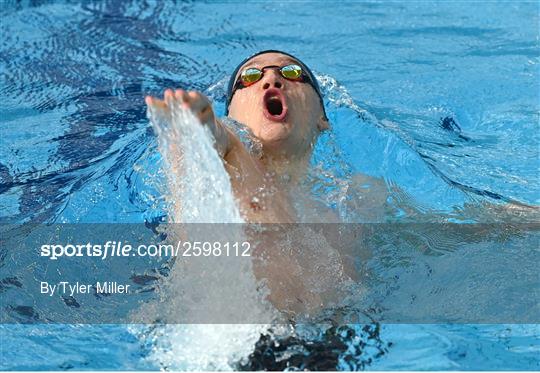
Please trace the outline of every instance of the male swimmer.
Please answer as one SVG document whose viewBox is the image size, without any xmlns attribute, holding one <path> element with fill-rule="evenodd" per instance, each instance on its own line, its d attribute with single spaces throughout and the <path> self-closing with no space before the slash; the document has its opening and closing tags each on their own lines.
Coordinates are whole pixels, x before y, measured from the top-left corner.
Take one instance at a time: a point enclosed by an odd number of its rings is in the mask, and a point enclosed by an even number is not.
<svg viewBox="0 0 540 373">
<path fill-rule="evenodd" d="M 256 54 L 243 61 L 231 76 L 227 92 L 226 117 L 221 120 L 216 117 L 209 99 L 199 92 L 167 89 L 163 100 L 147 96 L 146 103 L 156 114 L 170 119 L 173 105 L 181 105 L 194 113 L 203 125 L 209 128 L 214 137 L 216 150 L 222 158 L 245 221 L 261 223 L 288 223 L 302 221 L 293 206 L 299 204 L 314 212 L 308 221 L 331 222 L 338 220 L 326 207 L 317 206 L 296 189 L 305 176 L 314 145 L 320 132 L 329 128 L 320 90 L 315 77 L 308 67 L 296 57 L 280 51 L 268 50 Z M 282 253 L 273 235 L 261 238 L 264 261 L 256 261 L 254 269 L 258 278 L 266 278 L 271 292 L 269 298 L 279 309 L 297 312 L 317 309 L 325 303 L 339 299 L 340 285 L 358 279 L 352 264 L 354 256 L 358 255 L 358 249 L 346 253 L 349 243 L 341 243 L 336 251 L 328 245 L 324 248 L 324 255 L 317 255 L 318 268 L 326 268 L 328 273 L 312 272 L 312 259 L 302 257 L 302 251 Z M 356 184 L 372 184 L 371 192 L 363 190 L 355 208 L 364 212 L 364 216 L 373 221 L 385 221 L 385 205 L 389 192 L 383 180 L 356 175 Z M 483 215 L 507 219 L 512 215 L 520 215 L 532 207 L 512 204 L 497 207 L 484 203 L 474 208 L 460 209 L 460 215 L 475 217 L 475 210 L 483 211 Z M 252 151 L 229 124 L 232 118 L 237 125 L 247 127 L 260 147 L 259 151 Z M 466 236 L 465 241 L 483 240 L 485 233 Z M 337 238 L 319 237 L 319 241 L 337 242 Z M 326 284 L 329 296 L 324 296 L 320 290 L 322 284 Z M 456 232 L 444 232 L 438 229 L 437 234 L 455 236 Z M 445 216 L 435 214 L 436 221 L 445 221 Z M 417 216 L 411 205 L 411 216 Z M 366 209 L 365 200 L 371 205 Z M 312 287 L 318 282 L 317 291 Z M 304 209 L 302 218 L 306 218 Z"/>
<path fill-rule="evenodd" d="M 249 222 L 270 223 L 287 223 L 299 221 L 290 201 L 290 193 L 306 172 L 313 147 L 319 133 L 329 127 L 319 87 L 316 79 L 307 66 L 294 56 L 280 51 L 268 50 L 256 54 L 243 61 L 231 76 L 228 87 L 226 113 L 228 117 L 247 127 L 260 145 L 261 151 L 255 153 L 246 147 L 237 134 L 216 117 L 209 99 L 199 92 L 167 89 L 162 100 L 147 96 L 146 105 L 168 118 L 172 107 L 175 103 L 191 110 L 204 126 L 208 126 L 215 139 L 215 148 L 223 160 L 244 219 Z"/>
<path fill-rule="evenodd" d="M 336 215 L 326 207 L 318 206 L 297 189 L 305 177 L 314 145 L 320 132 L 329 127 L 319 87 L 315 77 L 308 67 L 296 57 L 283 52 L 268 50 L 256 54 L 243 61 L 233 73 L 228 84 L 226 112 L 227 117 L 220 120 L 216 117 L 209 99 L 199 92 L 167 89 L 163 100 L 147 96 L 146 103 L 155 114 L 163 117 L 170 122 L 172 109 L 176 104 L 191 110 L 203 125 L 208 127 L 213 135 L 216 148 L 230 177 L 232 188 L 244 220 L 250 223 L 293 223 L 306 220 L 306 211 L 314 211 L 308 221 L 337 221 Z M 312 273 L 307 270 L 313 266 L 297 246 L 286 253 L 280 251 L 287 249 L 278 243 L 280 234 L 273 231 L 263 234 L 258 231 L 254 267 L 255 276 L 259 279 L 264 278 L 270 291 L 268 298 L 278 309 L 295 313 L 306 312 L 318 309 L 323 304 L 339 298 L 338 286 L 352 278 L 352 261 L 341 261 L 338 253 L 328 246 L 318 260 L 328 262 L 323 266 L 329 269 L 328 274 Z M 246 126 L 257 145 L 257 152 L 237 133 L 234 126 Z M 327 299 L 323 300 L 323 293 L 312 289 L 315 282 L 330 283 Z M 293 205 L 302 205 L 302 218 Z"/>
</svg>

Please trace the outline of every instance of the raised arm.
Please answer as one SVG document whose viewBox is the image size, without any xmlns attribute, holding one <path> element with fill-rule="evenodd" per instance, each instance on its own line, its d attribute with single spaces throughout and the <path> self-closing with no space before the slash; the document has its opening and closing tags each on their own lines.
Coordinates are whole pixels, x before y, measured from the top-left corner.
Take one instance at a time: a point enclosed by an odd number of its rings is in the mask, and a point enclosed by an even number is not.
<svg viewBox="0 0 540 373">
<path fill-rule="evenodd" d="M 145 101 L 148 106 L 151 107 L 161 115 L 170 121 L 171 117 L 171 111 L 174 104 L 176 104 L 187 109 L 191 110 L 203 125 L 208 127 L 213 135 L 216 149 L 221 157 L 224 158 L 230 150 L 235 140 L 235 135 L 231 132 L 217 119 L 213 110 L 211 102 L 206 96 L 199 92 L 193 91 L 187 91 L 180 89 L 174 91 L 167 89 L 164 93 L 164 100 L 146 95 Z"/>
</svg>

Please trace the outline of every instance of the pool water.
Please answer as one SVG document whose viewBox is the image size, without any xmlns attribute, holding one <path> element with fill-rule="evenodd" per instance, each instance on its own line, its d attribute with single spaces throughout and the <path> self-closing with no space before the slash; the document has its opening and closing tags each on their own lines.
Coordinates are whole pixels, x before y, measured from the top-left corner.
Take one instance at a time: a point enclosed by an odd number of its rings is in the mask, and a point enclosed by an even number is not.
<svg viewBox="0 0 540 373">
<path fill-rule="evenodd" d="M 540 40 L 538 3 L 534 2 L 331 2 L 191 2 L 111 1 L 90 2 L 4 1 L 1 8 L 0 165 L 0 220 L 5 223 L 137 223 L 157 221 L 170 211 L 160 189 L 165 182 L 158 143 L 143 100 L 145 94 L 160 95 L 166 86 L 200 90 L 211 97 L 219 114 L 224 113 L 224 90 L 229 74 L 242 58 L 261 49 L 280 49 L 298 56 L 314 70 L 321 85 L 332 130 L 319 139 L 312 164 L 329 178 L 314 193 L 346 221 L 362 221 L 359 211 L 351 210 L 346 181 L 361 173 L 382 178 L 388 187 L 399 186 L 402 193 L 393 197 L 413 204 L 415 213 L 397 208 L 394 219 L 408 219 L 424 212 L 451 214 L 465 205 L 518 203 L 534 205 L 539 203 Z M 1 324 L 0 368 L 5 369 L 120 369 L 176 369 L 287 368 L 390 369 L 539 370 L 540 327 L 536 324 L 414 324 L 350 325 L 338 328 L 300 326 L 294 330 L 257 325 L 170 325 L 157 328 L 120 325 L 25 325 Z M 19 303 L 18 280 L 32 263 L 32 256 L 1 249 L 0 288 L 4 310 Z M 510 261 L 498 280 L 519 271 L 524 274 L 518 296 L 538 300 L 538 277 L 534 270 L 538 258 L 537 237 L 515 243 L 512 253 L 526 258 L 531 267 L 522 268 Z M 490 250 L 478 250 L 473 256 L 446 254 L 457 278 L 466 278 L 477 270 L 475 281 L 482 281 Z M 399 273 L 406 285 L 428 278 L 418 265 L 408 272 L 394 267 L 384 279 Z M 426 263 L 432 258 L 417 252 L 413 258 Z M 444 275 L 429 284 L 444 287 Z M 524 314 L 539 311 L 534 308 L 515 311 Z"/>
</svg>

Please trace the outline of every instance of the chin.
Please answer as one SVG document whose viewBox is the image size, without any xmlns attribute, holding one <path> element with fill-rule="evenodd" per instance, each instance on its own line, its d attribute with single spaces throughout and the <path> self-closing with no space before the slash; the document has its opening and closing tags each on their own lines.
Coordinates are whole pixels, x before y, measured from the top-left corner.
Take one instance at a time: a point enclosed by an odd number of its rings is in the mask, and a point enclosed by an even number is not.
<svg viewBox="0 0 540 373">
<path fill-rule="evenodd" d="M 288 123 L 282 122 L 264 121 L 261 128 L 258 136 L 261 141 L 266 144 L 273 146 L 278 146 L 283 143 L 286 142 L 290 135 L 291 131 L 290 132 L 291 127 Z"/>
</svg>

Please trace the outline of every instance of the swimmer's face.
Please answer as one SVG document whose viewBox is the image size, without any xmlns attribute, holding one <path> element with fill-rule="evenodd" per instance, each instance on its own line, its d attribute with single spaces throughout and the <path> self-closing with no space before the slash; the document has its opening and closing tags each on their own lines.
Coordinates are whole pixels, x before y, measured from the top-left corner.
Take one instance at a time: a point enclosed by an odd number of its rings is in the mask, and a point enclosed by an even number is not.
<svg viewBox="0 0 540 373">
<path fill-rule="evenodd" d="M 266 152 L 278 155 L 292 156 L 297 155 L 301 156 L 307 153 L 312 147 L 320 131 L 329 127 L 328 126 L 320 100 L 315 90 L 310 84 L 300 81 L 289 80 L 283 77 L 277 68 L 264 69 L 264 75 L 260 80 L 253 84 L 236 91 L 229 106 L 229 116 L 234 119 L 248 126 L 256 137 L 260 139 Z M 240 68 L 237 79 L 246 68 L 254 67 L 261 69 L 267 66 L 283 66 L 299 63 L 292 58 L 279 53 L 267 53 L 255 57 L 247 62 Z"/>
</svg>

